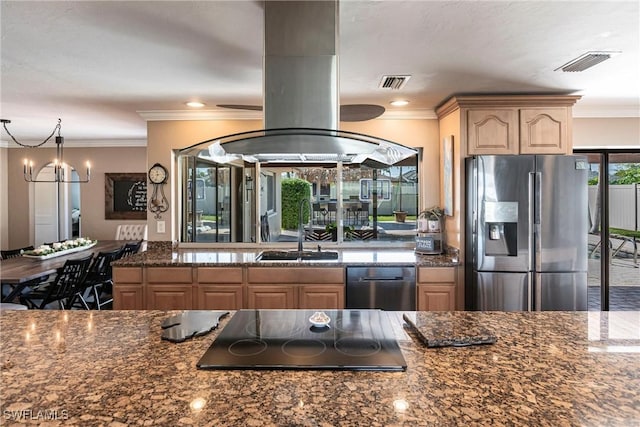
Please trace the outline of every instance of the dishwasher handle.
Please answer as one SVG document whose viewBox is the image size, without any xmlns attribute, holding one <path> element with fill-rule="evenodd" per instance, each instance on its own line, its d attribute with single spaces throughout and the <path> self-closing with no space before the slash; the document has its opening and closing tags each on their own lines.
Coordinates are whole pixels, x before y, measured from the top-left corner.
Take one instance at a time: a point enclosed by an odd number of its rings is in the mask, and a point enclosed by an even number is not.
<svg viewBox="0 0 640 427">
<path fill-rule="evenodd" d="M 395 277 L 361 277 L 360 276 L 359 281 L 401 281 L 414 280 L 410 277 L 397 276 Z"/>
</svg>

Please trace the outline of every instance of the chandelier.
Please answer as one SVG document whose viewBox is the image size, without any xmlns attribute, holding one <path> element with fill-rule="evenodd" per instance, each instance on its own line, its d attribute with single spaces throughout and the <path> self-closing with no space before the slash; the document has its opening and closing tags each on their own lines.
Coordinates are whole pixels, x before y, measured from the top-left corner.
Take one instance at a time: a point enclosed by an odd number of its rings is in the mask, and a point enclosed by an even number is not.
<svg viewBox="0 0 640 427">
<path fill-rule="evenodd" d="M 50 140 L 57 132 L 55 137 L 56 151 L 56 157 L 53 162 L 54 164 L 54 180 L 42 180 L 34 179 L 33 174 L 33 161 L 26 159 L 24 161 L 23 172 L 25 181 L 30 182 L 38 182 L 79 183 L 86 183 L 90 181 L 90 175 L 91 171 L 89 162 L 86 162 L 86 179 L 66 179 L 65 174 L 66 163 L 64 163 L 63 152 L 64 137 L 61 136 L 61 119 L 59 119 L 51 134 L 42 142 L 34 145 L 30 145 L 19 142 L 11 133 L 6 126 L 12 121 L 4 119 L 0 119 L 6 132 L 17 145 L 27 148 L 36 148 L 40 147 Z"/>
</svg>

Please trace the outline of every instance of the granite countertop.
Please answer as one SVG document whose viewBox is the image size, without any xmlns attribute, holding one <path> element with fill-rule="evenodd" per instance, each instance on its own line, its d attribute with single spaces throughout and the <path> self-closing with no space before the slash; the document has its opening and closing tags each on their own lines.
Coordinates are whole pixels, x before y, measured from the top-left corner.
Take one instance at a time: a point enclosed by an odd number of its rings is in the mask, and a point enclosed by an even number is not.
<svg viewBox="0 0 640 427">
<path fill-rule="evenodd" d="M 257 258 L 262 249 L 196 249 L 180 248 L 171 250 L 149 250 L 115 262 L 114 266 L 236 266 L 261 266 L 284 267 L 323 266 L 327 267 L 374 264 L 378 266 L 407 264 L 412 265 L 430 267 L 447 267 L 459 265 L 457 257 L 451 254 L 433 255 L 427 255 L 419 254 L 410 249 L 395 248 L 385 249 L 349 249 L 323 248 L 322 251 L 336 251 L 339 255 L 337 260 L 258 261 Z"/>
<path fill-rule="evenodd" d="M 159 425 L 264 426 L 275 425 L 342 426 L 437 425 L 588 426 L 640 425 L 640 312 L 540 312 L 528 313 L 430 312 L 406 313 L 424 332 L 454 335 L 478 328 L 497 335 L 499 341 L 492 345 L 428 349 L 422 346 L 415 333 L 403 326 L 402 313 L 392 313 L 394 331 L 407 364 L 406 372 L 295 371 L 261 370 L 202 371 L 194 367 L 219 331 L 178 344 L 160 340 L 160 321 L 177 312 L 145 311 L 28 311 L 4 311 L 0 316 L 2 336 L 0 402 L 5 426 L 21 418 L 38 424 L 48 417 L 73 425 Z"/>
</svg>

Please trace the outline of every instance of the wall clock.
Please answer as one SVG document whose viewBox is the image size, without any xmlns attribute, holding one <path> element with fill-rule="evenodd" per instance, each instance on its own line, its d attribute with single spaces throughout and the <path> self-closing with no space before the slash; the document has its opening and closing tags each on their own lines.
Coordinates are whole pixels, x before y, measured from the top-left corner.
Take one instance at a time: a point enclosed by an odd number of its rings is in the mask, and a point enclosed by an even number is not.
<svg viewBox="0 0 640 427">
<path fill-rule="evenodd" d="M 168 178 L 168 172 L 166 168 L 157 162 L 149 169 L 148 174 L 149 180 L 153 186 L 152 194 L 149 203 L 149 211 L 155 214 L 154 215 L 155 219 L 161 219 L 161 214 L 168 210 L 169 204 L 164 192 L 164 186 L 167 182 Z"/>
</svg>

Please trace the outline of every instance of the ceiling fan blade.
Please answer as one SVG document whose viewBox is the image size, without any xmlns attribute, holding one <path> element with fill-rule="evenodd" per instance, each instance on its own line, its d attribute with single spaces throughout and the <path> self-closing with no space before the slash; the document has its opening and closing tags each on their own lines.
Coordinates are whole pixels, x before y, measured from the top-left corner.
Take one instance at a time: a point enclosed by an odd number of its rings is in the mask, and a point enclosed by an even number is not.
<svg viewBox="0 0 640 427">
<path fill-rule="evenodd" d="M 348 104 L 340 106 L 340 120 L 343 121 L 350 122 L 365 121 L 373 119 L 380 116 L 385 112 L 385 108 L 383 106 L 372 104 Z M 218 104 L 217 107 L 233 109 L 256 111 L 262 111 L 264 107 L 256 105 L 228 104 Z"/>
<path fill-rule="evenodd" d="M 232 109 L 246 110 L 257 111 L 262 111 L 263 107 L 262 106 L 254 105 L 231 104 L 230 104 L 217 104 L 216 106 L 218 107 Z"/>
<path fill-rule="evenodd" d="M 380 116 L 385 112 L 385 108 L 383 106 L 372 104 L 348 104 L 340 106 L 340 120 L 343 121 L 350 122 L 365 121 L 373 119 Z"/>
</svg>

